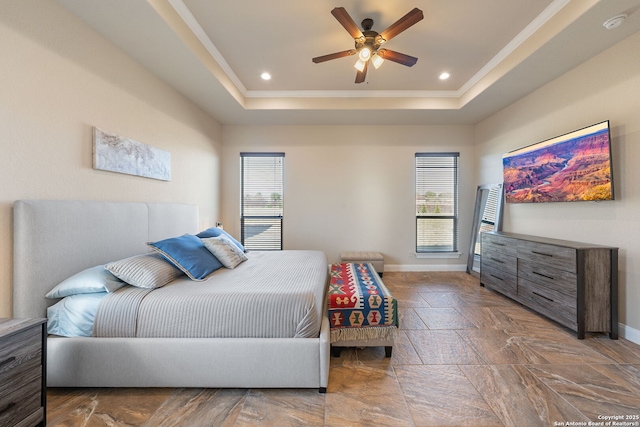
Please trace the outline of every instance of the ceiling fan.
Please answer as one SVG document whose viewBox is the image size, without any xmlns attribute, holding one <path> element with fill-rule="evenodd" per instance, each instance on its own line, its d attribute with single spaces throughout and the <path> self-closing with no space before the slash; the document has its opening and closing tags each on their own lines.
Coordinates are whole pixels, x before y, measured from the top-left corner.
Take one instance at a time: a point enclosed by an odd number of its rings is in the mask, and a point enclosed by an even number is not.
<svg viewBox="0 0 640 427">
<path fill-rule="evenodd" d="M 365 79 L 369 62 L 373 64 L 376 69 L 386 60 L 394 62 L 411 67 L 417 62 L 417 58 L 381 47 L 385 43 L 424 18 L 423 13 L 420 9 L 415 8 L 386 29 L 379 33 L 372 30 L 373 20 L 369 18 L 364 19 L 361 24 L 363 30 L 361 31 L 347 12 L 343 7 L 336 7 L 330 12 L 354 39 L 356 48 L 312 58 L 313 63 L 319 63 L 335 59 L 358 54 L 358 62 L 354 65 L 357 70 L 355 83 L 362 83 Z"/>
</svg>

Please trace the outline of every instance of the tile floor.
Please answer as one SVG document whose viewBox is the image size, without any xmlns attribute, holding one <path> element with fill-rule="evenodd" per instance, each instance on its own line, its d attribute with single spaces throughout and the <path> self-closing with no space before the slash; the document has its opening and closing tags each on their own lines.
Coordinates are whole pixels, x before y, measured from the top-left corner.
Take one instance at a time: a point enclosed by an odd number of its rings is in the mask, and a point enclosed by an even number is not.
<svg viewBox="0 0 640 427">
<path fill-rule="evenodd" d="M 306 426 L 538 426 L 607 425 L 603 417 L 620 417 L 609 425 L 640 426 L 640 346 L 623 339 L 614 341 L 602 334 L 588 335 L 585 340 L 577 340 L 574 333 L 489 290 L 480 287 L 477 279 L 464 273 L 410 273 L 386 272 L 383 280 L 398 300 L 401 328 L 391 359 L 385 358 L 383 348 L 344 349 L 339 358 L 332 358 L 328 389 L 325 395 L 314 390 L 244 389 L 49 389 L 47 418 L 49 426 Z"/>
</svg>

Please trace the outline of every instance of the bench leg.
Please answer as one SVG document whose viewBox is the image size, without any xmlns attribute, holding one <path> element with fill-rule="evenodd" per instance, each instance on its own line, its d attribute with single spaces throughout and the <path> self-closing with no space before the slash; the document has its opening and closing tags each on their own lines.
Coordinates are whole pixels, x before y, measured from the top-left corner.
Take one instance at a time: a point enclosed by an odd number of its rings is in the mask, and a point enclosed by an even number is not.
<svg viewBox="0 0 640 427">
<path fill-rule="evenodd" d="M 391 357 L 392 355 L 392 351 L 393 347 L 391 346 L 385 346 L 385 357 Z"/>
<path fill-rule="evenodd" d="M 341 351 L 342 351 L 342 347 L 337 347 L 331 346 L 331 356 L 334 357 L 340 357 Z"/>
</svg>

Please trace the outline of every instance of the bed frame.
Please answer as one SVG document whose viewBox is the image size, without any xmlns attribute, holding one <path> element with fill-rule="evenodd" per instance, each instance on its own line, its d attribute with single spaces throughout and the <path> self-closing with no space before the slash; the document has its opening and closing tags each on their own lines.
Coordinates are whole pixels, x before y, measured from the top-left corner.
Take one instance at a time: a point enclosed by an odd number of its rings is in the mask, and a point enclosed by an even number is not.
<svg viewBox="0 0 640 427">
<path fill-rule="evenodd" d="M 211 388 L 316 388 L 325 393 L 328 382 L 330 345 L 329 323 L 325 313 L 318 338 L 85 338 L 47 337 L 47 385 L 51 387 L 188 387 Z M 149 251 L 145 243 L 183 234 L 198 232 L 198 206 L 181 204 L 79 201 L 24 200 L 14 203 L 13 311 L 16 318 L 46 318 L 46 308 L 54 302 L 44 298 L 45 293 L 67 277 L 87 268 Z"/>
</svg>

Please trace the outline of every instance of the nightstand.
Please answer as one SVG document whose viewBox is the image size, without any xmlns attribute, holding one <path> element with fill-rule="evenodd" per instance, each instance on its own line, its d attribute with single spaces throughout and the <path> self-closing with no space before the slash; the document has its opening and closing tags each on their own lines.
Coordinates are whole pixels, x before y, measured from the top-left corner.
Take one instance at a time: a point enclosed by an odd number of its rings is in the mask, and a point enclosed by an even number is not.
<svg viewBox="0 0 640 427">
<path fill-rule="evenodd" d="M 46 425 L 46 319 L 0 319 L 0 426 L 30 427 Z"/>
</svg>

